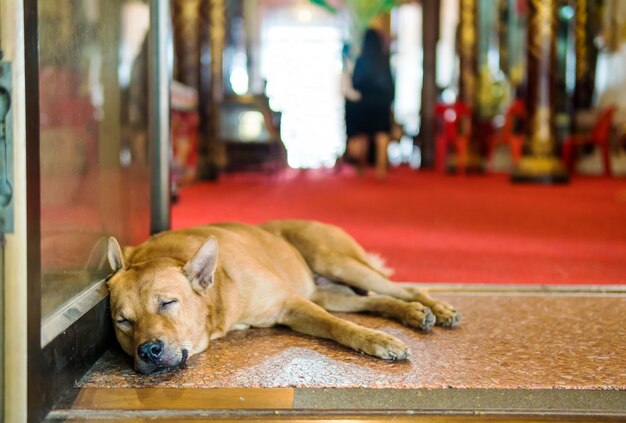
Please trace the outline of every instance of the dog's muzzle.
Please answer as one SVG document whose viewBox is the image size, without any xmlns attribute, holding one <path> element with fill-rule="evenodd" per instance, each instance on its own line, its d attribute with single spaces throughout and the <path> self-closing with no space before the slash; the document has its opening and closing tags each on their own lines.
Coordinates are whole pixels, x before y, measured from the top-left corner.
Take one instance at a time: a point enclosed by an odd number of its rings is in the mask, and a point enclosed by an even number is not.
<svg viewBox="0 0 626 423">
<path fill-rule="evenodd" d="M 138 346 L 137 351 L 137 356 L 140 361 L 136 363 L 136 370 L 145 374 L 161 373 L 185 367 L 189 355 L 187 349 L 180 349 L 180 357 L 177 357 L 178 354 L 172 354 L 166 350 L 164 343 L 160 340 L 146 342 Z"/>
</svg>

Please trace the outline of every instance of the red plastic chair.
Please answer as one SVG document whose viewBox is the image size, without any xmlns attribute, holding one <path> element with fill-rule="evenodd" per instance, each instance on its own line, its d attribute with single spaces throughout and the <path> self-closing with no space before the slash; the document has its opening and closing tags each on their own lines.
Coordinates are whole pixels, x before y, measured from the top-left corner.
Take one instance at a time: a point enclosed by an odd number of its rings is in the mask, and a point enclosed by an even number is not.
<svg viewBox="0 0 626 423">
<path fill-rule="evenodd" d="M 563 160 L 570 173 L 574 170 L 575 151 L 575 147 L 594 145 L 600 149 L 603 158 L 604 170 L 604 174 L 608 176 L 611 172 L 610 159 L 610 147 L 609 142 L 615 108 L 614 106 L 609 106 L 601 111 L 591 131 L 587 134 L 574 134 L 566 138 L 563 143 L 562 154 Z"/>
<path fill-rule="evenodd" d="M 444 172 L 446 159 L 450 146 L 456 151 L 458 168 L 461 172 L 465 172 L 467 165 L 469 144 L 471 132 L 471 109 L 467 104 L 460 102 L 451 104 L 446 104 L 440 103 L 436 105 L 435 113 L 438 119 L 441 123 L 439 132 L 436 137 L 436 148 L 435 161 L 436 169 Z"/>
<path fill-rule="evenodd" d="M 521 100 L 515 100 L 510 105 L 505 114 L 504 120 L 504 124 L 500 131 L 493 134 L 489 141 L 487 156 L 489 166 L 493 166 L 493 155 L 495 150 L 498 145 L 508 145 L 511 153 L 511 158 L 514 165 L 518 163 L 522 155 L 522 149 L 525 136 L 523 123 L 520 128 L 516 128 L 516 125 L 519 121 L 525 123 L 526 116 L 525 103 Z"/>
</svg>

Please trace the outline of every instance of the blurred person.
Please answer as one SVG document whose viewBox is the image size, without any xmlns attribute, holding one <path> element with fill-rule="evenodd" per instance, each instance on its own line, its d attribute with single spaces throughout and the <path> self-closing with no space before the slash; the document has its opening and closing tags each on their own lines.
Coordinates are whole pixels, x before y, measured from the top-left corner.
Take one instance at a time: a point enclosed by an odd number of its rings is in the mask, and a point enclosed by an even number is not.
<svg viewBox="0 0 626 423">
<path fill-rule="evenodd" d="M 365 33 L 361 53 L 356 62 L 352 77 L 352 88 L 358 92 L 359 96 L 353 96 L 354 101 L 346 96 L 346 127 L 348 139 L 347 146 L 347 155 L 356 162 L 360 173 L 367 162 L 370 139 L 374 139 L 376 151 L 375 158 L 376 176 L 382 179 L 386 177 L 388 164 L 387 157 L 387 148 L 390 141 L 390 135 L 392 128 L 391 106 L 394 99 L 394 84 L 391 72 L 388 53 L 383 38 L 379 32 L 370 28 Z"/>
</svg>

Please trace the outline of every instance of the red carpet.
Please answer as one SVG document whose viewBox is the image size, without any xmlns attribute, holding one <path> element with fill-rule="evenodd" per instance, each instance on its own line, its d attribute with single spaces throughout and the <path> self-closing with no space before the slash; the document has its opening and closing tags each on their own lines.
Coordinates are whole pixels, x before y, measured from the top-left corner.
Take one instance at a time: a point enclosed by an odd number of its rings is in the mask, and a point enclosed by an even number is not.
<svg viewBox="0 0 626 423">
<path fill-rule="evenodd" d="M 301 171 L 290 170 L 279 176 L 251 174 L 227 174 L 217 183 L 204 182 L 182 189 L 180 203 L 173 207 L 173 229 L 226 220 L 254 223 L 281 218 L 314 219 L 340 225 L 370 251 L 380 253 L 396 271 L 393 277 L 396 281 L 493 283 L 507 284 L 626 284 L 626 180 L 594 177 L 577 177 L 567 186 L 512 185 L 505 175 L 470 176 L 466 177 L 440 175 L 401 168 L 392 170 L 386 182 L 377 181 L 371 173 L 359 179 L 348 169 L 338 175 L 329 170 Z"/>
</svg>

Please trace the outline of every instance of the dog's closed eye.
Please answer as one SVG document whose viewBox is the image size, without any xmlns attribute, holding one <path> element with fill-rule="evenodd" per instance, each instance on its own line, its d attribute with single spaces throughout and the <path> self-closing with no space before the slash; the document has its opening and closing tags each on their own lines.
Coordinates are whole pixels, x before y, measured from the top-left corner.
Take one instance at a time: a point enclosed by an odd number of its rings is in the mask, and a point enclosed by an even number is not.
<svg viewBox="0 0 626 423">
<path fill-rule="evenodd" d="M 173 299 L 169 300 L 164 300 L 160 302 L 159 307 L 159 311 L 164 311 L 168 310 L 172 306 L 177 303 L 178 303 L 178 300 L 176 299 Z"/>
<path fill-rule="evenodd" d="M 128 327 L 132 325 L 133 323 L 131 320 L 121 317 L 117 319 L 116 318 L 116 323 L 121 326 L 124 326 Z"/>
</svg>

